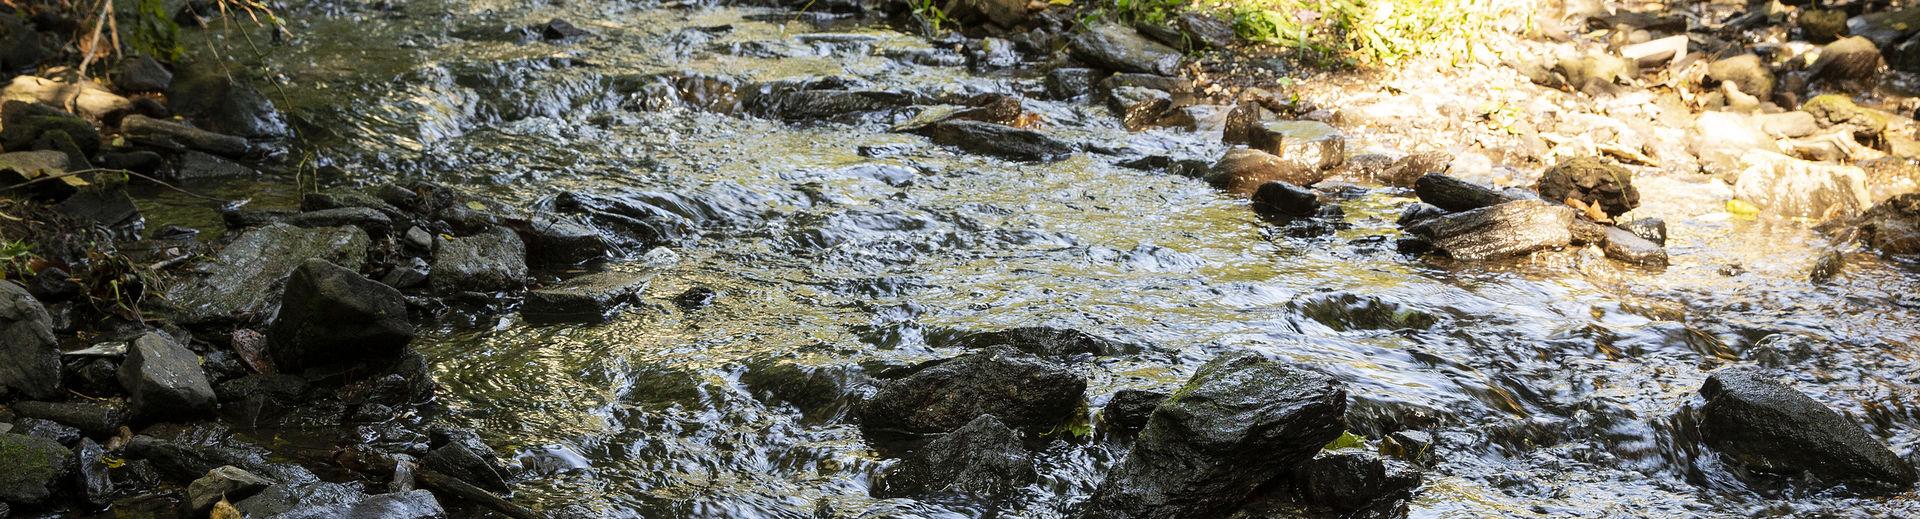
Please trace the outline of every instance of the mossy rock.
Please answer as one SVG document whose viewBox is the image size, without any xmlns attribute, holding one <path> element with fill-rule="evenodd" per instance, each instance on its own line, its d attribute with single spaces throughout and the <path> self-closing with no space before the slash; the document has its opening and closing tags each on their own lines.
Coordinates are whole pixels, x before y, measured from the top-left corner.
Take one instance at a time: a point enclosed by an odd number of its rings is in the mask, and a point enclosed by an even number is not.
<svg viewBox="0 0 1920 519">
<path fill-rule="evenodd" d="M 73 463 L 69 463 L 73 453 L 52 440 L 16 434 L 0 433 L 0 460 L 5 460 L 6 468 L 0 471 L 0 502 L 23 504 L 35 504 L 43 501 L 51 495 L 53 488 L 65 480 Z"/>
</svg>

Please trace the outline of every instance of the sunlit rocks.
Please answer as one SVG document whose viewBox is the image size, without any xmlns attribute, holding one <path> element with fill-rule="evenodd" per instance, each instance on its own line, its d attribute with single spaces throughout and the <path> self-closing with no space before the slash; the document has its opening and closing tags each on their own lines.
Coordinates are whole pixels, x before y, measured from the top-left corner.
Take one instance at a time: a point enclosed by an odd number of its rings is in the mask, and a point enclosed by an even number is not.
<svg viewBox="0 0 1920 519">
<path fill-rule="evenodd" d="M 1862 240 L 1870 246 L 1889 254 L 1920 254 L 1920 193 L 1910 193 L 1893 197 L 1869 209 L 1859 220 Z"/>
<path fill-rule="evenodd" d="M 958 429 L 983 414 L 993 414 L 1007 425 L 1033 435 L 1048 433 L 1065 421 L 1079 405 L 1087 383 L 1081 377 L 1030 354 L 1008 347 L 994 347 L 937 362 L 883 386 L 858 412 L 862 428 L 870 434 L 891 435 L 914 435 L 935 434 Z"/>
<path fill-rule="evenodd" d="M 1039 132 L 998 124 L 968 120 L 944 120 L 917 128 L 914 132 L 926 136 L 936 144 L 957 147 L 965 151 L 1021 161 L 1054 161 L 1066 158 L 1076 150 L 1074 145 Z"/>
<path fill-rule="evenodd" d="M 1449 212 L 1465 211 L 1487 207 L 1514 200 L 1512 196 L 1488 187 L 1440 174 L 1426 174 L 1414 181 L 1415 194 L 1423 202 Z"/>
<path fill-rule="evenodd" d="M 1424 220 L 1408 228 L 1409 232 L 1430 242 L 1434 250 L 1462 260 L 1483 260 L 1519 257 L 1535 252 L 1567 246 L 1573 241 L 1573 234 L 1570 228 L 1576 216 L 1573 210 L 1565 206 L 1533 200 L 1520 200 Z"/>
<path fill-rule="evenodd" d="M 1325 174 L 1312 167 L 1289 161 L 1260 150 L 1245 148 L 1236 148 L 1229 151 L 1211 167 L 1205 178 L 1215 187 L 1232 193 L 1251 196 L 1261 185 L 1269 182 L 1280 181 L 1302 186 L 1309 186 L 1325 178 Z"/>
<path fill-rule="evenodd" d="M 369 239 L 364 231 L 351 227 L 339 227 L 306 229 L 282 224 L 272 224 L 243 233 L 218 253 L 199 271 L 205 274 L 190 278 L 173 287 L 168 296 L 175 303 L 182 321 L 194 323 L 233 319 L 250 320 L 267 318 L 282 290 L 284 280 L 306 259 L 317 258 L 355 271 L 365 262 Z"/>
<path fill-rule="evenodd" d="M 1855 490 L 1879 489 L 1890 490 L 1906 489 L 1916 481 L 1913 469 L 1881 441 L 1844 416 L 1756 369 L 1727 369 L 1712 374 L 1699 391 L 1706 403 L 1700 410 L 1702 435 L 1706 444 L 1722 454 L 1727 461 L 1757 472 L 1786 476 L 1808 473 L 1824 481 L 1855 483 Z"/>
<path fill-rule="evenodd" d="M 1072 56 L 1077 60 L 1108 71 L 1174 75 L 1182 59 L 1177 51 L 1146 38 L 1130 28 L 1120 25 L 1108 24 L 1093 28 L 1075 36 L 1070 40 L 1068 48 Z"/>
<path fill-rule="evenodd" d="M 1563 161 L 1546 170 L 1536 185 L 1536 190 L 1544 200 L 1551 202 L 1563 202 L 1576 201 L 1585 206 L 1599 206 L 1608 216 L 1617 216 L 1639 206 L 1639 194 L 1632 184 L 1632 173 L 1625 168 L 1600 157 L 1583 157 Z"/>
<path fill-rule="evenodd" d="M 527 274 L 526 247 L 517 234 L 503 227 L 494 227 L 471 236 L 437 239 L 432 260 L 432 271 L 429 282 L 434 291 L 445 293 L 462 292 L 497 292 L 518 290 L 525 285 Z"/>
<path fill-rule="evenodd" d="M 1120 518 L 1214 517 L 1244 501 L 1257 487 L 1295 469 L 1343 431 L 1347 395 L 1340 385 L 1329 377 L 1244 351 L 1221 355 L 1202 366 L 1186 384 L 1155 409 L 1126 459 L 1111 470 L 1079 517 Z"/>
<path fill-rule="evenodd" d="M 1869 39 L 1857 35 L 1836 41 L 1822 48 L 1817 59 L 1808 69 L 1812 77 L 1820 79 L 1839 80 L 1860 80 L 1870 78 L 1881 66 L 1881 55 L 1875 44 Z"/>
</svg>

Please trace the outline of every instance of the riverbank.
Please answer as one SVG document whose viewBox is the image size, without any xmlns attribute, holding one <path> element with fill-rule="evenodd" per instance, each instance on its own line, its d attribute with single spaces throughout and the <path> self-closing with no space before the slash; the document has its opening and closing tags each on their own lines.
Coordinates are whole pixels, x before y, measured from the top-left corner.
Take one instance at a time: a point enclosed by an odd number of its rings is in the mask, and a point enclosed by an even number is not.
<svg viewBox="0 0 1920 519">
<path fill-rule="evenodd" d="M 7 330 L 32 339 L 4 352 L 37 371 L 9 372 L 5 437 L 49 461 L 6 500 L 17 514 L 202 513 L 218 493 L 249 516 L 362 513 L 391 518 L 534 513 L 553 516 L 876 516 L 1352 513 L 1556 516 L 1574 510 L 1764 515 L 1835 509 L 1910 510 L 1915 419 L 1896 410 L 1914 392 L 1910 372 L 1912 266 L 1791 218 L 1738 187 L 1752 164 L 1719 173 L 1694 166 L 1720 147 L 1679 146 L 1706 120 L 1744 128 L 1770 116 L 1717 110 L 1690 86 L 1646 88 L 1661 72 L 1563 91 L 1570 78 L 1528 77 L 1501 60 L 1460 67 L 1415 61 L 1396 75 L 1314 73 L 1252 90 L 1207 79 L 1208 65 L 1126 27 L 1075 29 L 1061 8 L 963 39 L 896 32 L 900 6 L 839 5 L 810 10 L 514 4 L 348 5 L 299 5 L 289 47 L 229 61 L 217 74 L 176 63 L 147 91 L 82 87 L 85 107 L 52 69 L 13 79 L 76 113 L 13 107 L 2 131 L 27 131 L 40 182 L 3 212 L 37 217 Z M 1845 178 L 1852 159 L 1759 156 L 1758 138 L 1728 153 Z M 1911 120 L 1864 133 L 1851 116 L 1808 133 L 1874 137 L 1896 156 Z M 1585 51 L 1602 46 L 1508 38 L 1493 47 Z M 140 173 L 123 181 L 103 171 L 59 181 L 81 161 Z M 1810 208 L 1842 230 L 1865 205 Z M 1805 450 L 1848 462 L 1771 458 L 1765 452 Z M 1243 49 L 1224 62 L 1258 62 Z"/>
</svg>

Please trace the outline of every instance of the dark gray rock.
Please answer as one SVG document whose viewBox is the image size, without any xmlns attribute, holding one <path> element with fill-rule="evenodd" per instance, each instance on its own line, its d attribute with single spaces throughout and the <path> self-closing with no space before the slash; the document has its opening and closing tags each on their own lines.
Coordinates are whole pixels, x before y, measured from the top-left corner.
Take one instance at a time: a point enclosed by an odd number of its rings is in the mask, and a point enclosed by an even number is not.
<svg viewBox="0 0 1920 519">
<path fill-rule="evenodd" d="M 63 134 L 85 153 L 92 153 L 100 148 L 102 140 L 98 132 L 90 121 L 52 106 L 15 100 L 10 100 L 0 104 L 0 136 L 0 148 L 11 150 L 23 150 L 34 149 L 34 144 L 55 133 Z"/>
<path fill-rule="evenodd" d="M 1440 174 L 1425 174 L 1414 181 L 1415 192 L 1422 202 L 1438 207 L 1449 212 L 1459 212 L 1488 207 L 1514 200 L 1512 197 L 1488 187 Z"/>
<path fill-rule="evenodd" d="M 1800 29 L 1803 36 L 1807 41 L 1818 44 L 1825 44 L 1850 35 L 1850 31 L 1848 27 L 1848 15 L 1845 11 L 1836 9 L 1805 9 L 1800 11 L 1795 21 L 1795 25 Z"/>
<path fill-rule="evenodd" d="M 1144 37 L 1131 28 L 1118 25 L 1103 25 L 1074 36 L 1069 42 L 1068 50 L 1076 60 L 1110 71 L 1157 74 L 1168 76 L 1176 74 L 1182 58 L 1179 52 Z"/>
<path fill-rule="evenodd" d="M 1351 448 L 1322 452 L 1294 469 L 1293 478 L 1306 502 L 1342 512 L 1361 510 L 1380 499 L 1406 498 L 1424 477 L 1418 469 L 1400 460 L 1383 458 L 1371 452 Z"/>
<path fill-rule="evenodd" d="M 1472 261 L 1519 257 L 1535 252 L 1567 246 L 1573 241 L 1572 226 L 1576 218 L 1573 210 L 1565 206 L 1533 200 L 1519 200 L 1425 220 L 1407 229 L 1410 233 L 1429 241 L 1434 249 L 1456 259 Z"/>
<path fill-rule="evenodd" d="M 1190 12 L 1175 16 L 1162 23 L 1141 22 L 1136 24 L 1135 28 L 1144 35 L 1171 48 L 1187 53 L 1217 48 L 1223 48 L 1231 44 L 1236 37 L 1234 29 L 1227 21 L 1207 13 Z"/>
<path fill-rule="evenodd" d="M 838 89 L 812 89 L 781 83 L 772 83 L 747 93 L 742 101 L 748 113 L 793 122 L 826 121 L 856 121 L 872 114 L 889 114 L 913 105 L 914 96 L 896 92 Z"/>
<path fill-rule="evenodd" d="M 859 411 L 862 428 L 872 434 L 936 434 L 958 429 L 983 414 L 993 414 L 1010 426 L 1032 434 L 1046 434 L 1064 422 L 1080 403 L 1087 382 L 1081 377 L 1029 354 L 1009 347 L 995 347 L 940 361 L 882 387 Z"/>
<path fill-rule="evenodd" d="M 527 274 L 525 245 L 516 234 L 505 228 L 496 227 L 472 236 L 438 240 L 434 251 L 430 284 L 434 290 L 442 293 L 463 292 L 490 292 L 518 290 L 525 285 Z"/>
<path fill-rule="evenodd" d="M 1423 310 L 1376 296 L 1357 294 L 1350 292 L 1324 292 L 1302 296 L 1288 303 L 1288 307 L 1336 331 L 1365 330 L 1420 330 L 1430 328 L 1438 322 L 1438 318 Z"/>
<path fill-rule="evenodd" d="M 285 218 L 282 222 L 293 226 L 309 228 L 318 227 L 337 227 L 348 226 L 360 228 L 373 238 L 385 237 L 392 231 L 393 223 L 387 215 L 378 210 L 362 207 L 345 207 L 339 208 L 316 210 L 299 213 Z"/>
<path fill-rule="evenodd" d="M 1320 209 L 1319 197 L 1312 191 L 1296 185 L 1281 181 L 1274 181 L 1263 184 L 1253 193 L 1252 200 L 1255 210 L 1273 214 L 1295 217 L 1311 217 Z"/>
<path fill-rule="evenodd" d="M 346 515 L 346 519 L 433 519 L 446 517 L 447 513 L 431 492 L 424 490 L 413 490 L 386 494 L 372 495 L 352 507 Z"/>
<path fill-rule="evenodd" d="M 1912 487 L 1916 475 L 1907 462 L 1889 450 L 1884 443 L 1841 414 L 1755 369 L 1726 369 L 1710 375 L 1700 391 L 1706 402 L 1700 410 L 1702 436 L 1706 444 L 1722 454 L 1727 461 L 1753 471 L 1781 475 L 1809 474 L 1829 482 L 1847 482 L 1857 490 L 1875 489 L 1897 491 Z"/>
<path fill-rule="evenodd" d="M 128 411 L 124 405 L 110 399 L 97 402 L 80 401 L 69 402 L 19 401 L 10 404 L 11 409 L 20 416 L 43 419 L 75 427 L 88 436 L 99 438 L 112 437 L 120 427 L 127 424 Z"/>
<path fill-rule="evenodd" d="M 356 272 L 319 259 L 309 259 L 296 269 L 286 284 L 281 308 L 268 329 L 268 351 L 279 371 L 295 373 L 314 368 L 350 365 L 395 358 L 402 353 L 414 334 L 404 298 L 396 289 L 366 278 Z"/>
<path fill-rule="evenodd" d="M 443 444 L 431 450 L 421 458 L 421 467 L 461 480 L 478 487 L 499 493 L 508 492 L 507 471 L 495 453 L 470 432 L 448 434 Z"/>
<path fill-rule="evenodd" d="M 809 420 L 822 421 L 838 418 L 851 408 L 874 382 L 858 365 L 815 365 L 761 359 L 741 375 L 742 382 L 758 396 L 769 403 L 784 402 L 796 408 Z"/>
<path fill-rule="evenodd" d="M 216 502 L 224 498 L 231 502 L 236 502 L 244 500 L 275 484 L 276 482 L 231 465 L 224 465 L 208 471 L 205 476 L 196 479 L 187 486 L 190 508 L 197 512 L 209 510 Z"/>
<path fill-rule="evenodd" d="M 123 173 L 101 172 L 92 175 L 88 185 L 78 187 L 74 193 L 54 206 L 55 210 L 67 216 L 111 228 L 128 228 L 142 221 L 142 215 L 126 189 L 127 179 Z"/>
<path fill-rule="evenodd" d="M 1047 94 L 1054 99 L 1061 100 L 1071 100 L 1090 95 L 1094 90 L 1097 80 L 1098 72 L 1091 69 L 1081 68 L 1058 68 L 1049 72 L 1046 81 Z"/>
<path fill-rule="evenodd" d="M 944 120 L 916 128 L 914 133 L 926 136 L 936 144 L 958 147 L 966 151 L 1022 161 L 1057 161 L 1069 156 L 1076 150 L 1074 145 L 1039 132 L 992 123 L 968 120 Z"/>
<path fill-rule="evenodd" d="M 147 420 L 176 420 L 211 415 L 215 409 L 215 393 L 201 366 L 199 357 L 167 336 L 151 331 L 130 342 L 126 359 L 122 361 L 119 373 L 120 382 L 130 396 L 130 409 L 134 417 Z"/>
<path fill-rule="evenodd" d="M 544 40 L 553 41 L 572 40 L 592 35 L 587 31 L 579 28 L 567 21 L 559 18 L 555 18 L 537 27 L 538 31 Z"/>
<path fill-rule="evenodd" d="M 1121 118 L 1122 126 L 1129 131 L 1141 131 L 1156 125 L 1160 118 L 1173 108 L 1173 100 L 1171 94 L 1161 90 L 1135 86 L 1125 86 L 1110 90 L 1108 94 L 1108 108 Z"/>
<path fill-rule="evenodd" d="M 903 497 L 930 494 L 957 494 L 975 498 L 993 498 L 1011 493 L 1019 487 L 1032 483 L 1036 477 L 1032 456 L 1023 445 L 1020 433 L 1008 427 L 991 414 L 979 416 L 966 425 L 930 442 L 884 473 L 872 492 L 875 497 Z"/>
<path fill-rule="evenodd" d="M 1639 206 L 1639 195 L 1632 183 L 1632 173 L 1625 168 L 1600 157 L 1582 157 L 1563 161 L 1545 171 L 1536 185 L 1536 190 L 1544 201 L 1559 203 L 1575 200 L 1587 205 L 1598 205 L 1608 216 L 1617 216 Z"/>
<path fill-rule="evenodd" d="M 396 264 L 385 274 L 380 279 L 380 283 L 399 289 L 407 289 L 419 286 L 425 283 L 430 279 L 431 267 L 424 259 L 413 257 L 406 260 L 401 264 Z"/>
<path fill-rule="evenodd" d="M 616 271 L 607 271 L 575 277 L 553 287 L 529 291 L 522 307 L 522 312 L 532 318 L 543 320 L 565 320 L 576 319 L 592 321 L 604 320 L 621 305 L 637 300 L 638 294 L 644 290 L 652 278 L 651 274 Z"/>
<path fill-rule="evenodd" d="M 167 98 L 175 112 L 197 122 L 212 131 L 248 138 L 274 138 L 285 137 L 291 134 L 290 128 L 271 100 L 253 87 L 237 80 L 217 67 L 203 64 L 198 64 L 180 69 L 167 90 Z"/>
<path fill-rule="evenodd" d="M 247 517 L 270 517 L 278 519 L 336 519 L 356 504 L 365 499 L 366 495 L 355 487 L 344 484 L 320 481 L 298 483 L 285 483 L 273 485 L 249 498 L 233 503 L 235 509 Z"/>
<path fill-rule="evenodd" d="M 530 218 L 524 229 L 516 229 L 526 246 L 529 262 L 542 265 L 570 265 L 605 259 L 610 255 L 610 245 L 605 236 L 578 217 L 553 215 L 543 212 Z"/>
<path fill-rule="evenodd" d="M 0 281 L 0 387 L 34 398 L 52 398 L 61 395 L 61 362 L 51 317 L 43 305 L 24 288 L 10 281 Z"/>
<path fill-rule="evenodd" d="M 1668 263 L 1668 254 L 1662 246 L 1640 237 L 1632 232 L 1621 228 L 1608 226 L 1604 228 L 1605 234 L 1603 252 L 1606 257 L 1616 260 L 1633 264 L 1652 267 L 1665 267 Z"/>
<path fill-rule="evenodd" d="M 1324 179 L 1327 174 L 1310 166 L 1290 161 L 1260 150 L 1247 148 L 1234 148 L 1226 152 L 1209 170 L 1204 178 L 1215 187 L 1232 193 L 1249 196 L 1256 192 L 1260 186 L 1277 181 L 1302 186 L 1310 186 Z"/>
<path fill-rule="evenodd" d="M 1869 39 L 1858 35 L 1838 40 L 1822 48 L 1817 59 L 1808 69 L 1810 76 L 1816 79 L 1841 80 L 1863 80 L 1872 77 L 1881 66 L 1881 55 L 1876 45 Z"/>
<path fill-rule="evenodd" d="M 1154 409 L 1168 398 L 1168 394 L 1162 392 L 1129 389 L 1116 392 L 1102 409 L 1100 415 L 1101 422 L 1116 433 L 1131 434 L 1144 428 Z"/>
<path fill-rule="evenodd" d="M 71 459 L 73 455 L 68 449 L 51 440 L 10 433 L 0 433 L 0 460 L 4 460 L 6 470 L 0 470 L 0 502 L 29 505 L 41 503 L 51 497 L 69 475 L 73 467 Z"/>
<path fill-rule="evenodd" d="M 110 500 L 115 489 L 108 470 L 105 448 L 92 440 L 83 438 L 78 440 L 74 450 L 74 472 L 76 476 L 76 490 L 80 491 L 83 500 L 94 506 L 105 506 Z"/>
<path fill-rule="evenodd" d="M 1387 435 L 1382 441 L 1381 453 L 1401 460 L 1424 465 L 1433 457 L 1434 437 L 1430 434 L 1422 431 L 1396 431 Z"/>
<path fill-rule="evenodd" d="M 13 429 L 7 432 L 27 435 L 54 441 L 63 445 L 75 445 L 82 437 L 81 432 L 76 428 L 49 420 L 27 417 L 14 419 Z"/>
<path fill-rule="evenodd" d="M 1111 471 L 1083 510 L 1081 517 L 1128 518 L 1212 517 L 1225 513 L 1251 495 L 1258 486 L 1290 472 L 1343 432 L 1347 393 L 1332 378 L 1246 352 L 1234 352 L 1219 356 L 1202 366 L 1187 384 L 1156 408 L 1127 458 Z"/>
<path fill-rule="evenodd" d="M 1013 328 L 995 331 L 969 333 L 959 338 L 959 345 L 971 349 L 982 349 L 997 346 L 1008 346 L 1040 357 L 1056 359 L 1067 359 L 1084 355 L 1099 356 L 1110 356 L 1137 352 L 1142 349 L 1137 345 L 1123 343 L 1086 333 L 1075 329 L 1036 326 Z"/>
<path fill-rule="evenodd" d="M 210 154 L 192 150 L 188 150 L 181 153 L 175 161 L 172 177 L 181 180 L 238 179 L 247 179 L 260 176 L 260 172 L 248 166 Z"/>
<path fill-rule="evenodd" d="M 137 55 L 122 60 L 114 70 L 113 83 L 122 93 L 141 92 L 160 92 L 166 90 L 172 81 L 173 74 L 161 64 L 149 56 Z"/>
<path fill-rule="evenodd" d="M 25 19 L 10 13 L 0 13 L 0 72 L 12 73 L 19 70 L 31 68 L 47 57 L 49 53 L 41 41 L 39 33 Z"/>
<path fill-rule="evenodd" d="M 182 281 L 167 292 L 168 298 L 177 306 L 180 320 L 186 323 L 203 323 L 221 320 L 252 320 L 266 317 L 281 294 L 284 281 L 296 268 L 308 259 L 321 259 L 356 272 L 364 263 L 369 240 L 365 232 L 353 227 L 302 228 L 281 224 L 272 224 L 245 232 L 195 271 L 199 274 Z"/>
<path fill-rule="evenodd" d="M 1396 224 L 1404 228 L 1432 218 L 1446 215 L 1448 211 L 1433 205 L 1422 202 L 1417 202 L 1404 207 L 1397 219 Z"/>
<path fill-rule="evenodd" d="M 1249 147 L 1266 152 L 1292 164 L 1321 171 L 1331 170 L 1343 164 L 1346 158 L 1346 136 L 1333 126 L 1323 122 L 1306 120 L 1258 122 L 1245 130 Z"/>
</svg>

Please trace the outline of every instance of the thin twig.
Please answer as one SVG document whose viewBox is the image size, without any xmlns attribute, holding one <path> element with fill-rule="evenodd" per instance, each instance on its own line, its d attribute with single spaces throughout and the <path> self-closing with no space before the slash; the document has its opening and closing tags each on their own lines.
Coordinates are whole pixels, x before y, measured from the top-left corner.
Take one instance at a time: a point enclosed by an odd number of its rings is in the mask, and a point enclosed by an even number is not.
<svg viewBox="0 0 1920 519">
<path fill-rule="evenodd" d="M 9 191 L 41 182 L 88 173 L 105 172 L 120 173 L 146 180 L 175 191 L 194 197 L 206 200 L 230 204 L 230 200 L 199 194 L 176 186 L 148 175 L 121 169 L 97 168 L 91 168 L 49 175 L 9 186 L 0 189 L 0 191 Z"/>
</svg>

